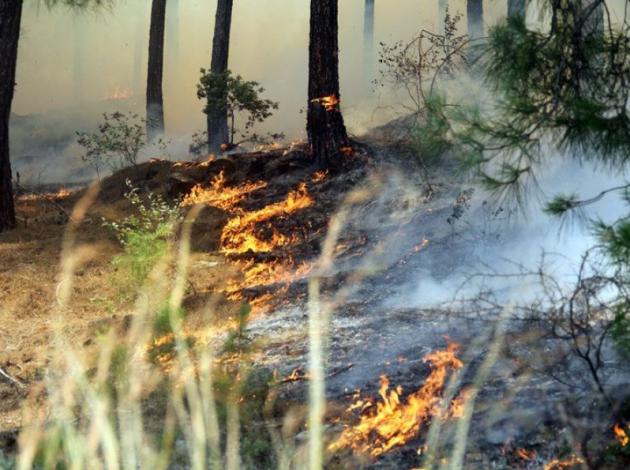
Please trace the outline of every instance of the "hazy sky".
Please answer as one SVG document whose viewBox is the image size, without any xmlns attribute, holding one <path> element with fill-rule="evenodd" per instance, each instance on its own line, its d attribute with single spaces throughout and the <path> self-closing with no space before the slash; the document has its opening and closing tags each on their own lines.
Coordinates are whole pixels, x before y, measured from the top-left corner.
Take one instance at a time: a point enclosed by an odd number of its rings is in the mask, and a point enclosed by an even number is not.
<svg viewBox="0 0 630 470">
<path fill-rule="evenodd" d="M 111 12 L 77 14 L 61 9 L 51 13 L 31 0 L 25 8 L 18 66 L 17 89 L 14 110 L 19 115 L 75 107 L 86 102 L 98 102 L 118 92 L 132 95 L 140 107 L 143 103 L 150 0 L 120 0 Z M 266 97 L 280 102 L 280 109 L 267 126 L 271 129 L 286 131 L 288 137 L 299 136 L 304 126 L 304 115 L 300 114 L 306 98 L 309 0 L 236 0 L 234 8 L 230 68 L 247 79 L 259 81 L 266 89 Z M 204 117 L 195 93 L 200 68 L 209 66 L 209 60 L 216 2 L 204 0 L 168 0 L 169 4 L 164 85 L 167 133 L 186 134 L 204 127 Z M 376 95 L 366 99 L 366 80 L 362 63 L 363 0 L 340 0 L 340 67 L 343 108 L 351 127 L 357 130 L 370 123 L 378 105 L 390 105 Z M 376 0 L 376 43 L 408 39 L 421 28 L 436 29 L 438 25 L 438 0 Z M 506 14 L 505 1 L 486 0 L 484 4 L 486 24 L 491 24 Z M 465 29 L 465 0 L 451 0 L 449 9 L 464 15 L 461 25 Z"/>
</svg>

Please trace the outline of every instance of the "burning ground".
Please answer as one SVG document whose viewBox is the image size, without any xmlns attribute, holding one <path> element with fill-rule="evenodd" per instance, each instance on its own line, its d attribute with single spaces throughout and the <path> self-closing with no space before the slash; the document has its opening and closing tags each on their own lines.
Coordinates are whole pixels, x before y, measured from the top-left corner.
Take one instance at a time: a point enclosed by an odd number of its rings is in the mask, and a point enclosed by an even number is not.
<svg viewBox="0 0 630 470">
<path fill-rule="evenodd" d="M 106 178 L 77 230 L 77 269 L 71 306 L 63 313 L 63 333 L 87 358 L 96 357 L 99 345 L 95 333 L 111 329 L 124 333 L 132 327 L 133 299 L 110 300 L 116 296 L 116 267 L 109 261 L 121 250 L 101 220 L 118 220 L 134 211 L 123 194 L 132 186 L 178 202 L 184 212 L 195 206 L 201 210 L 192 227 L 192 254 L 184 301 L 186 334 L 193 338 L 203 330 L 219 348 L 238 324 L 244 302 L 253 309 L 244 332 L 253 368 L 273 376 L 273 397 L 265 421 L 300 451 L 306 437 L 304 405 L 308 400 L 308 288 L 313 279 L 318 279 L 320 306 L 327 324 L 326 417 L 327 465 L 331 468 L 419 468 L 423 465 L 462 465 L 466 468 L 578 468 L 591 457 L 592 448 L 609 448 L 614 467 L 628 455 L 624 421 L 615 422 L 598 407 L 581 361 L 572 356 L 565 340 L 550 335 L 545 322 L 528 319 L 514 310 L 476 297 L 467 302 L 435 305 L 442 292 L 418 303 L 416 292 L 406 292 L 414 279 L 454 290 L 464 274 L 480 268 L 479 255 L 494 245 L 497 234 L 487 221 L 502 217 L 459 179 L 449 163 L 434 170 L 430 187 L 423 183 L 419 172 L 376 141 L 356 148 L 346 168 L 330 173 L 314 169 L 302 146 L 239 154 L 200 163 L 152 160 Z M 0 272 L 2 313 L 0 367 L 12 380 L 0 380 L 2 445 L 10 451 L 23 421 L 22 405 L 28 402 L 46 416 L 44 379 L 54 361 L 51 345 L 54 329 L 58 327 L 59 264 L 66 227 L 74 222 L 73 208 L 87 196 L 84 190 L 19 195 L 20 229 L 0 236 L 3 264 Z M 622 395 L 627 378 L 613 350 L 605 348 L 608 386 Z M 167 369 L 173 355 L 158 352 L 157 360 Z M 167 334 L 153 344 L 156 350 L 173 340 Z"/>
</svg>

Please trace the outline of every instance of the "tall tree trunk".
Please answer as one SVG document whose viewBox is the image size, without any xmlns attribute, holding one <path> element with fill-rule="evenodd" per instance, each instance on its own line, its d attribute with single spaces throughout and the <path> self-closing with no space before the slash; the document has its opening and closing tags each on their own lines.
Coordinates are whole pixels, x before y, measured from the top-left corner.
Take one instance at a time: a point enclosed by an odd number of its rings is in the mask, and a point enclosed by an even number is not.
<svg viewBox="0 0 630 470">
<path fill-rule="evenodd" d="M 475 39 L 483 37 L 484 33 L 483 20 L 483 0 L 467 0 L 467 14 L 468 34 L 470 38 Z"/>
<path fill-rule="evenodd" d="M 375 0 L 365 0 L 364 25 L 364 69 L 366 81 L 371 81 L 374 71 L 374 36 L 375 14 Z"/>
<path fill-rule="evenodd" d="M 151 141 L 164 133 L 164 128 L 163 83 L 164 43 L 166 12 L 166 0 L 153 0 L 152 5 L 149 44 L 149 53 L 147 75 L 146 110 L 146 124 L 148 141 Z"/>
<path fill-rule="evenodd" d="M 233 0 L 218 0 L 215 21 L 215 25 L 213 41 L 211 65 L 210 72 L 217 74 L 225 73 L 228 69 L 228 65 L 231 25 L 233 5 Z M 227 143 L 229 139 L 227 101 L 218 106 L 212 107 L 208 109 L 207 117 L 208 149 L 209 153 L 218 152 L 223 144 Z"/>
<path fill-rule="evenodd" d="M 15 84 L 16 67 L 22 9 L 22 0 L 0 0 L 0 232 L 15 227 L 16 222 L 12 183 L 12 174 L 10 162 L 9 131 L 9 123 Z"/>
<path fill-rule="evenodd" d="M 526 0 L 508 0 L 508 8 L 507 15 L 511 17 L 512 16 L 525 16 L 526 10 Z"/>
<path fill-rule="evenodd" d="M 310 23 L 309 68 L 307 128 L 309 142 L 314 158 L 319 165 L 325 167 L 336 166 L 340 164 L 344 149 L 349 147 L 349 141 L 339 105 L 340 101 L 338 63 L 338 0 L 311 0 Z"/>
</svg>

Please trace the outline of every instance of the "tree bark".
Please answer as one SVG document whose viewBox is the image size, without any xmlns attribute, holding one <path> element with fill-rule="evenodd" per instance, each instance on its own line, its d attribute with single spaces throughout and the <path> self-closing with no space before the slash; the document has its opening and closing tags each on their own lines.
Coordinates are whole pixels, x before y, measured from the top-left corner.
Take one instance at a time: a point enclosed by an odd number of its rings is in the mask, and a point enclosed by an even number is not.
<svg viewBox="0 0 630 470">
<path fill-rule="evenodd" d="M 484 33 L 483 20 L 483 0 L 467 0 L 467 17 L 468 33 L 471 39 L 475 39 L 483 37 Z"/>
<path fill-rule="evenodd" d="M 366 81 L 371 81 L 374 71 L 374 36 L 375 14 L 375 0 L 365 0 L 364 25 L 364 69 Z"/>
<path fill-rule="evenodd" d="M 149 142 L 160 136 L 164 133 L 163 77 L 164 59 L 164 44 L 166 13 L 166 0 L 153 0 L 152 4 L 149 43 L 149 53 L 147 75 L 146 108 L 146 122 L 147 138 Z"/>
<path fill-rule="evenodd" d="M 10 162 L 9 131 L 9 122 L 15 85 L 16 67 L 22 10 L 22 0 L 0 0 L 0 232 L 15 227 L 16 223 L 12 183 L 12 174 Z"/>
<path fill-rule="evenodd" d="M 311 0 L 310 23 L 309 69 L 307 131 L 311 150 L 317 164 L 322 167 L 333 167 L 341 164 L 344 151 L 350 147 L 349 141 L 339 105 L 340 101 L 338 63 L 338 0 Z"/>
<path fill-rule="evenodd" d="M 210 72 L 218 74 L 225 73 L 228 69 L 229 50 L 233 4 L 233 0 L 218 0 L 216 13 L 212 52 L 211 65 Z M 207 116 L 208 150 L 211 154 L 220 151 L 221 145 L 227 143 L 229 139 L 228 126 L 228 121 L 227 100 L 221 105 L 209 108 Z"/>
</svg>

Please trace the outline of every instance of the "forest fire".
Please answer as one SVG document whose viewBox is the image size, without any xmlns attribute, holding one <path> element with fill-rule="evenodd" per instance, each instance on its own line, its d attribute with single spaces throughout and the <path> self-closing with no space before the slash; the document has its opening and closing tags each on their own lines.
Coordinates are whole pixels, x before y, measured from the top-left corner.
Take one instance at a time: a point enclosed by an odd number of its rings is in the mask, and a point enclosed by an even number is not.
<svg viewBox="0 0 630 470">
<path fill-rule="evenodd" d="M 312 182 L 315 183 L 319 183 L 323 181 L 324 181 L 328 174 L 328 170 L 319 170 L 312 174 Z"/>
<path fill-rule="evenodd" d="M 287 236 L 279 233 L 275 229 L 271 229 L 271 238 L 262 241 L 255 231 L 257 224 L 278 216 L 289 215 L 312 205 L 314 201 L 308 193 L 305 183 L 300 183 L 297 189 L 289 193 L 284 201 L 268 205 L 258 210 L 250 212 L 237 211 L 236 215 L 229 220 L 223 231 L 221 238 L 222 253 L 230 254 L 252 252 L 269 252 L 277 248 L 297 242 L 297 238 L 293 235 Z"/>
<path fill-rule="evenodd" d="M 250 183 L 246 183 L 239 186 L 230 186 L 226 185 L 226 179 L 224 171 L 221 171 L 219 175 L 215 177 L 208 189 L 200 185 L 193 187 L 191 191 L 182 201 L 182 206 L 188 206 L 196 204 L 206 204 L 214 206 L 224 210 L 233 210 L 235 205 L 244 200 L 249 193 L 266 187 L 267 183 L 261 181 Z"/>
<path fill-rule="evenodd" d="M 544 470 L 565 470 L 573 468 L 583 463 L 582 459 L 574 455 L 573 455 L 568 458 L 562 460 L 558 459 L 554 459 L 550 461 L 545 465 Z"/>
<path fill-rule="evenodd" d="M 327 112 L 331 112 L 337 109 L 340 102 L 339 98 L 335 95 L 327 96 L 311 100 L 312 103 L 319 103 Z"/>
<path fill-rule="evenodd" d="M 629 444 L 630 440 L 630 439 L 623 427 L 617 423 L 613 426 L 613 431 L 620 446 L 625 447 Z"/>
<path fill-rule="evenodd" d="M 432 370 L 421 388 L 408 396 L 405 400 L 401 400 L 402 389 L 399 385 L 395 390 L 390 390 L 390 380 L 385 376 L 381 376 L 381 384 L 379 392 L 381 399 L 376 405 L 376 410 L 372 402 L 358 399 L 346 411 L 358 409 L 365 411 L 358 424 L 346 428 L 338 439 L 328 447 L 333 452 L 348 448 L 359 454 L 377 457 L 397 446 L 403 445 L 417 436 L 422 426 L 437 416 L 446 419 L 461 416 L 464 398 L 454 401 L 444 417 L 440 410 L 442 395 L 449 373 L 462 368 L 464 364 L 455 356 L 459 345 L 452 343 L 444 350 L 431 352 L 423 358 L 423 362 L 430 364 Z"/>
<path fill-rule="evenodd" d="M 532 450 L 533 451 L 529 451 L 523 448 L 518 448 L 515 452 L 517 456 L 523 460 L 527 461 L 531 461 L 532 460 L 536 457 L 536 452 Z"/>
<path fill-rule="evenodd" d="M 116 101 L 125 100 L 131 98 L 132 94 L 130 90 L 124 87 L 116 86 L 113 91 L 106 96 L 104 100 L 112 101 Z"/>
<path fill-rule="evenodd" d="M 284 235 L 267 223 L 261 228 L 258 224 L 279 216 L 286 216 L 311 206 L 314 202 L 307 189 L 306 183 L 300 183 L 296 189 L 289 192 L 284 200 L 270 204 L 256 210 L 248 211 L 239 206 L 252 192 L 265 188 L 268 184 L 262 181 L 248 182 L 235 186 L 227 185 L 225 173 L 222 171 L 207 188 L 200 185 L 195 186 L 183 200 L 181 205 L 207 204 L 227 211 L 231 215 L 221 233 L 221 251 L 224 255 L 267 253 L 299 241 L 298 236 L 293 234 Z M 228 281 L 227 286 L 223 291 L 231 301 L 245 301 L 243 291 L 247 289 L 262 288 L 278 284 L 288 284 L 305 276 L 312 269 L 308 263 L 296 264 L 291 258 L 283 262 L 276 260 L 267 261 L 251 260 L 229 260 L 230 264 L 236 267 L 243 275 L 242 279 Z M 247 299 L 254 312 L 266 311 L 273 298 L 270 293 L 264 293 Z"/>
</svg>

